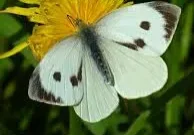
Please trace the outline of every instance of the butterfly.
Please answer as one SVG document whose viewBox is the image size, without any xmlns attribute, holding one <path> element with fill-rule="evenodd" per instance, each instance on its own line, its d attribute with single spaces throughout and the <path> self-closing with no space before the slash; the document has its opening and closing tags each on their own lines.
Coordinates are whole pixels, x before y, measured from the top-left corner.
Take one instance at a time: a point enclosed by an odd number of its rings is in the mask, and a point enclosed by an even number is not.
<svg viewBox="0 0 194 135">
<path fill-rule="evenodd" d="M 167 81 L 168 75 L 167 66 L 160 56 L 165 52 L 169 45 L 175 32 L 179 19 L 182 10 L 177 6 L 165 2 L 153 1 L 120 8 L 109 13 L 100 19 L 94 24 L 86 24 L 79 18 L 74 19 L 68 16 L 69 20 L 79 29 L 78 32 L 71 36 L 67 37 L 60 41 L 52 48 L 49 51 L 40 62 L 34 71 L 29 82 L 29 86 L 28 93 L 30 98 L 37 101 L 60 106 L 73 106 L 77 115 L 85 121 L 92 122 L 100 121 L 108 116 L 117 108 L 119 101 L 119 95 L 124 98 L 129 99 L 133 99 L 147 96 L 161 89 Z"/>
</svg>

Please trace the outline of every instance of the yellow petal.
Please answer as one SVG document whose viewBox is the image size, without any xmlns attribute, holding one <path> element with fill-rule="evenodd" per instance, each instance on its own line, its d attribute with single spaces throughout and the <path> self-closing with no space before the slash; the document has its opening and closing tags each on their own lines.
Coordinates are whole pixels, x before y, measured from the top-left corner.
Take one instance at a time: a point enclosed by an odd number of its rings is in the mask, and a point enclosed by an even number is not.
<svg viewBox="0 0 194 135">
<path fill-rule="evenodd" d="M 0 11 L 0 13 L 10 13 L 20 15 L 26 16 L 28 17 L 30 21 L 38 23 L 45 24 L 47 22 L 45 17 L 42 15 L 41 16 L 40 9 L 37 7 L 26 8 L 16 7 L 9 7 L 2 11 Z"/>
<path fill-rule="evenodd" d="M 28 4 L 40 4 L 40 0 L 18 0 L 21 2 Z"/>
<path fill-rule="evenodd" d="M 39 8 L 35 7 L 29 8 L 13 7 L 9 7 L 9 8 L 4 9 L 6 10 L 0 11 L 2 13 L 10 13 L 19 15 L 30 16 L 34 15 L 36 11 L 38 14 Z"/>
<path fill-rule="evenodd" d="M 28 46 L 28 43 L 26 42 L 24 42 L 20 44 L 15 47 L 11 50 L 2 54 L 0 54 L 0 59 L 6 58 L 11 56 L 14 55 L 22 50 Z"/>
<path fill-rule="evenodd" d="M 130 6 L 134 4 L 134 2 L 132 1 L 127 3 L 126 3 L 121 6 L 122 7 Z"/>
</svg>

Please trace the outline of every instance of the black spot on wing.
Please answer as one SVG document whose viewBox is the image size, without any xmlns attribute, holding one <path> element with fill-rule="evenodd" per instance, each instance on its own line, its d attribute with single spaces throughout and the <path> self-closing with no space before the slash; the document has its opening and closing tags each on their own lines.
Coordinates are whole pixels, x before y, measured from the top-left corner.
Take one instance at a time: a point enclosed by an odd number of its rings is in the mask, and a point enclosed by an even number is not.
<svg viewBox="0 0 194 135">
<path fill-rule="evenodd" d="M 78 86 L 78 78 L 76 76 L 72 76 L 70 79 L 70 81 L 73 87 Z"/>
<path fill-rule="evenodd" d="M 150 28 L 150 22 L 146 21 L 142 21 L 140 25 L 141 28 L 145 30 L 149 30 Z"/>
<path fill-rule="evenodd" d="M 142 48 L 146 45 L 144 41 L 145 40 L 138 38 L 140 39 L 137 39 L 134 41 L 137 46 L 141 48 Z"/>
<path fill-rule="evenodd" d="M 138 48 L 143 48 L 146 44 L 143 39 L 140 38 L 133 41 L 135 42 L 133 43 L 120 42 L 114 41 L 117 43 L 123 46 L 133 50 L 138 51 Z"/>
<path fill-rule="evenodd" d="M 79 85 L 79 82 L 83 81 L 82 80 L 82 60 L 78 71 L 77 76 L 76 75 L 72 75 L 70 78 L 70 81 L 73 87 L 75 87 Z"/>
<path fill-rule="evenodd" d="M 60 82 L 61 80 L 61 73 L 59 72 L 55 72 L 53 75 L 54 80 Z"/>
<path fill-rule="evenodd" d="M 136 50 L 138 50 L 136 45 L 131 43 L 119 42 L 115 42 L 130 49 L 138 51 Z"/>
<path fill-rule="evenodd" d="M 164 19 L 165 19 L 166 23 L 164 27 L 166 32 L 166 35 L 163 36 L 166 38 L 167 42 L 171 37 L 176 26 L 176 24 L 178 20 L 179 17 L 178 16 L 180 11 L 179 11 L 180 9 L 174 5 L 169 4 L 165 2 L 159 1 L 155 2 L 151 2 L 150 6 L 151 5 L 154 8 L 160 13 L 162 14 Z"/>
<path fill-rule="evenodd" d="M 34 71 L 30 80 L 29 87 L 29 91 L 28 91 L 30 98 L 35 99 L 33 100 L 37 100 L 41 102 L 49 103 L 54 104 L 56 103 L 61 104 L 63 103 L 61 98 L 59 97 L 55 97 L 51 92 L 47 92 L 49 91 L 47 90 L 42 86 L 39 74 L 39 70 L 38 69 L 34 69 L 36 70 Z"/>
<path fill-rule="evenodd" d="M 42 97 L 42 100 L 47 101 L 53 103 L 62 103 L 62 100 L 58 97 L 59 98 L 55 98 L 55 97 L 50 91 L 49 93 L 47 92 L 43 89 L 42 89 L 38 92 L 38 96 L 41 100 Z"/>
</svg>

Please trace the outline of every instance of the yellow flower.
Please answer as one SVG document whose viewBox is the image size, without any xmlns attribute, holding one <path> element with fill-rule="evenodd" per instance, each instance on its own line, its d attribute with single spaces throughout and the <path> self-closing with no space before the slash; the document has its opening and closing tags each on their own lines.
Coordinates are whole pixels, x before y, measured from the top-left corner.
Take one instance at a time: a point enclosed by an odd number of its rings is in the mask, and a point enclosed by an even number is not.
<svg viewBox="0 0 194 135">
<path fill-rule="evenodd" d="M 8 57 L 15 54 L 23 49 L 28 46 L 29 46 L 37 60 L 41 60 L 50 48 L 57 42 L 75 33 L 76 29 L 67 18 L 67 14 L 74 18 L 78 18 L 82 20 L 85 24 L 93 24 L 97 21 L 102 17 L 111 11 L 122 6 L 130 5 L 133 3 L 129 3 L 123 4 L 124 0 L 19 0 L 24 3 L 38 5 L 33 7 L 28 8 L 16 7 L 11 7 L 4 10 L 0 12 L 1 13 L 9 13 L 21 15 L 29 17 L 29 21 L 36 23 L 35 27 L 33 28 L 33 32 L 26 42 L 22 43 L 11 50 L 10 51 L 0 55 L 0 59 Z"/>
</svg>

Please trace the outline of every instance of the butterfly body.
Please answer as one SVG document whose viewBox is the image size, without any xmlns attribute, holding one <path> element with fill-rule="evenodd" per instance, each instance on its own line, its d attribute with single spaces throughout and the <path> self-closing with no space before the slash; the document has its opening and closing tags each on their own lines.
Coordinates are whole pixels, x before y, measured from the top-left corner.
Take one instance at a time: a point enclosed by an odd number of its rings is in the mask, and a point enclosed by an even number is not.
<svg viewBox="0 0 194 135">
<path fill-rule="evenodd" d="M 155 1 L 118 9 L 108 14 L 102 18 L 95 24 L 87 25 L 79 19 L 75 22 L 75 26 L 78 27 L 78 32 L 73 35 L 62 40 L 55 45 L 44 57 L 34 71 L 29 83 L 29 89 L 28 93 L 31 99 L 50 104 L 64 106 L 74 106 L 75 111 L 83 120 L 91 122 L 96 122 L 110 115 L 116 108 L 118 106 L 119 100 L 118 94 L 127 99 L 132 99 L 147 96 L 161 89 L 167 81 L 168 71 L 165 63 L 160 56 L 165 52 L 169 45 L 178 23 L 179 18 L 181 11 L 179 7 L 165 2 L 159 2 Z"/>
<path fill-rule="evenodd" d="M 84 51 L 89 51 L 91 56 L 95 62 L 97 67 L 98 67 L 99 72 L 101 73 L 104 78 L 105 82 L 109 84 L 114 85 L 114 78 L 111 71 L 109 66 L 108 63 L 103 55 L 103 51 L 100 47 L 100 39 L 95 31 L 95 28 L 92 26 L 87 25 L 85 24 L 80 25 L 82 26 L 78 26 L 80 30 L 79 29 L 78 35 L 80 38 L 83 45 Z"/>
</svg>

